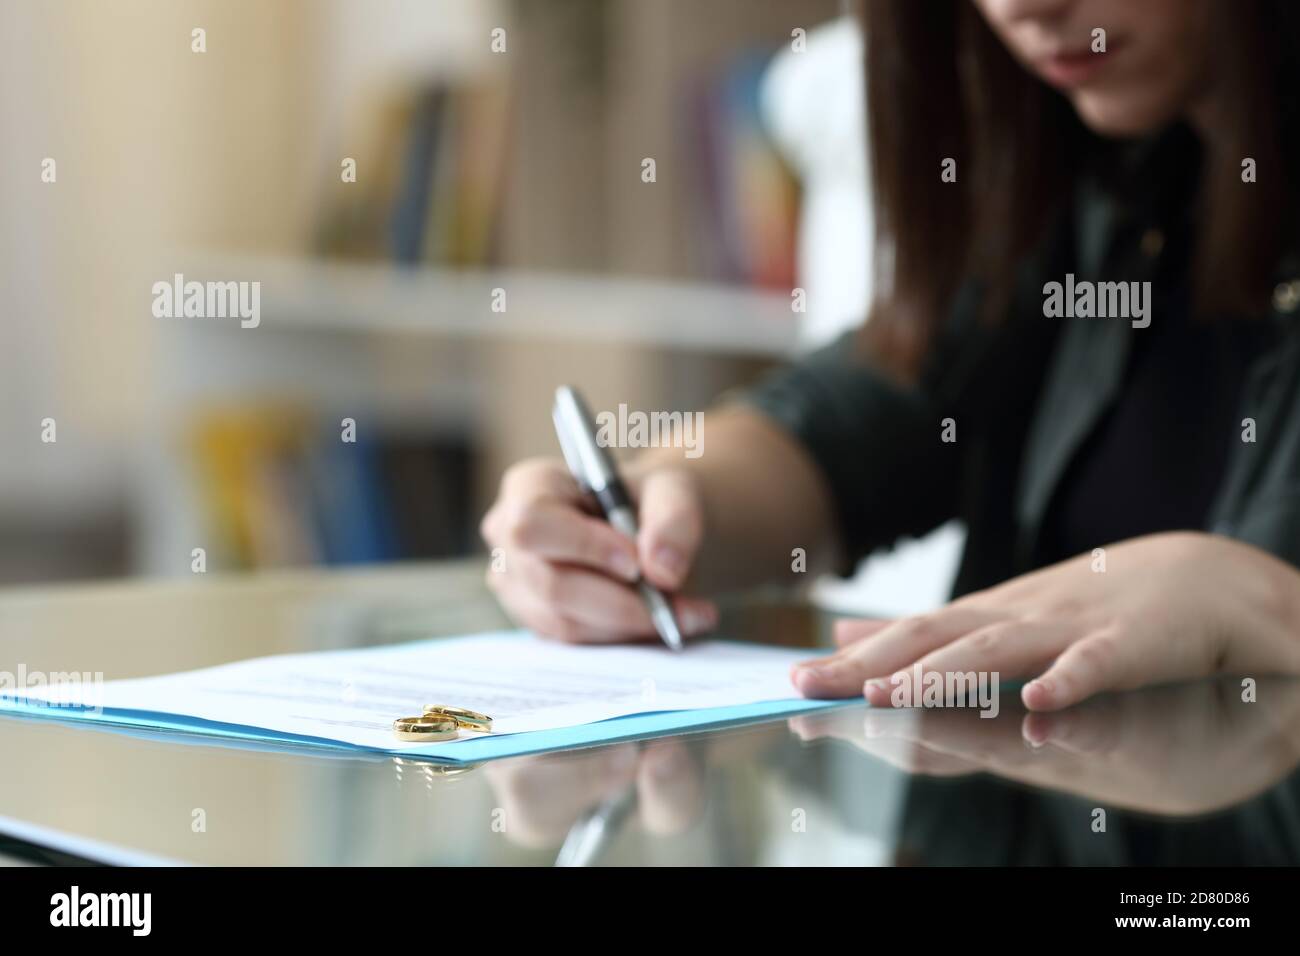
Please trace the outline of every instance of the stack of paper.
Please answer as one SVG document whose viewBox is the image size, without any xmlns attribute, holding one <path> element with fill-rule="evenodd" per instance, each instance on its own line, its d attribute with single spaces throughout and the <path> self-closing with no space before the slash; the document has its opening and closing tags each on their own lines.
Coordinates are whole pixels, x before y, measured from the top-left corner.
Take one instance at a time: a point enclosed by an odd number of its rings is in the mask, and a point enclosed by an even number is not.
<svg viewBox="0 0 1300 956">
<path fill-rule="evenodd" d="M 0 711 L 137 728 L 204 734 L 233 741 L 270 742 L 352 749 L 425 757 L 452 762 L 470 762 L 763 719 L 845 703 L 799 699 L 788 678 L 791 664 L 808 656 L 807 651 L 714 641 L 694 644 L 678 655 L 659 645 L 572 646 L 539 640 L 523 632 L 504 632 L 370 648 L 266 657 L 191 672 L 89 685 L 9 690 L 0 695 Z M 420 714 L 430 703 L 464 707 L 490 715 L 494 721 L 492 734 L 463 733 L 458 740 L 424 744 L 398 742 L 391 729 L 394 719 Z"/>
</svg>

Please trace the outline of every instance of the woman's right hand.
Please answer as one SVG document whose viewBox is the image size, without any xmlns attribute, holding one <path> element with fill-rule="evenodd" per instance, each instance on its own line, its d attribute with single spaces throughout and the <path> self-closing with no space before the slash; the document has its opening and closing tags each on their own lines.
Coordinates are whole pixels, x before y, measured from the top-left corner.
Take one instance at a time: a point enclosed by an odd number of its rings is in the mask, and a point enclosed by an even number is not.
<svg viewBox="0 0 1300 956">
<path fill-rule="evenodd" d="M 497 500 L 481 522 L 481 532 L 492 553 L 486 581 L 515 621 L 541 635 L 571 642 L 600 642 L 653 637 L 656 633 L 635 585 L 640 575 L 669 594 L 684 635 L 691 636 L 709 631 L 717 624 L 717 606 L 705 599 L 677 594 L 686 581 L 704 533 L 702 497 L 693 477 L 683 469 L 669 467 L 627 472 L 628 489 L 637 507 L 640 532 L 634 543 L 602 519 L 561 460 L 533 459 L 512 466 L 503 477 Z"/>
</svg>

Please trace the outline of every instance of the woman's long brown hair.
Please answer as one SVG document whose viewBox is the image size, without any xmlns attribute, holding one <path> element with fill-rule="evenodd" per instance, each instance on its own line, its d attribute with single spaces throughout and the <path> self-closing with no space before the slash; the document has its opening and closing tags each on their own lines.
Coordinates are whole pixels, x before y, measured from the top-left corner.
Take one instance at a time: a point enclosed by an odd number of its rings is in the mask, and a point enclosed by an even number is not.
<svg viewBox="0 0 1300 956">
<path fill-rule="evenodd" d="M 905 378 L 915 375 L 959 285 L 970 278 L 983 282 L 986 318 L 995 322 L 1006 310 L 1018 262 L 1042 240 L 1050 218 L 1069 194 L 1094 135 L 1087 131 L 1066 99 L 1019 65 L 968 0 L 866 0 L 863 11 L 869 139 L 876 224 L 875 301 L 866 331 L 867 347 L 885 366 Z M 1292 177 L 1295 167 L 1296 102 L 1300 97 L 1299 3 L 1294 0 L 1236 0 L 1215 5 L 1215 15 L 1223 19 L 1216 53 L 1235 108 L 1228 128 L 1201 171 L 1194 296 L 1197 315 L 1259 314 L 1266 310 L 1285 217 L 1294 213 Z M 1248 156 L 1257 161 L 1257 182 L 1242 183 L 1240 160 Z M 939 171 L 945 158 L 957 159 L 957 182 L 942 182 Z"/>
</svg>

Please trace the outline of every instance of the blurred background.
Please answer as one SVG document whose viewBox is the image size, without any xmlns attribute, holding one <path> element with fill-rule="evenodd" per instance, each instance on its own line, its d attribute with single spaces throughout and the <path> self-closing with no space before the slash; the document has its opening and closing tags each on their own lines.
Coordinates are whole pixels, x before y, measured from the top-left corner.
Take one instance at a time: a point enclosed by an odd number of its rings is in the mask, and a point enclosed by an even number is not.
<svg viewBox="0 0 1300 956">
<path fill-rule="evenodd" d="M 209 571 L 430 559 L 478 553 L 477 524 L 507 463 L 532 454 L 556 454 L 548 407 L 556 383 L 579 384 L 595 409 L 693 410 L 862 319 L 868 299 L 870 212 L 866 186 L 860 32 L 841 0 L 64 0 L 0 0 L 0 277 L 5 312 L 0 330 L 0 584 L 191 573 L 193 549 L 203 547 Z M 949 528 L 874 565 L 854 585 L 824 585 L 827 599 L 902 612 L 942 601 L 961 531 Z M 187 281 L 261 282 L 261 325 L 244 330 L 236 319 L 154 318 L 152 285 L 181 273 Z M 340 442 L 343 419 L 355 421 L 356 443 Z M 506 311 L 493 311 L 493 289 L 505 289 Z M 46 159 L 55 160 L 55 182 L 42 181 Z"/>
</svg>

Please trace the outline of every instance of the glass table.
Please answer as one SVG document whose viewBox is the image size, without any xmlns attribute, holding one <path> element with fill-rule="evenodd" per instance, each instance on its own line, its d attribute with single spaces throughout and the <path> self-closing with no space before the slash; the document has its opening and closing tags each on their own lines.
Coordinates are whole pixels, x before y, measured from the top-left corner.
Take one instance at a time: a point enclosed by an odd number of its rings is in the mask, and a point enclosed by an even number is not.
<svg viewBox="0 0 1300 956">
<path fill-rule="evenodd" d="M 0 853 L 11 862 L 177 862 L 226 865 L 650 864 L 725 865 L 836 864 L 1294 864 L 1300 857 L 1300 681 L 1259 680 L 1254 703 L 1243 700 L 1241 680 L 1223 679 L 1101 698 L 1060 715 L 1025 715 L 1013 690 L 1004 690 L 997 717 L 983 719 L 976 710 L 875 711 L 863 706 L 735 728 L 452 769 L 411 759 L 243 749 L 196 738 L 118 732 L 32 719 L 0 717 Z M 348 571 L 316 571 L 0 591 L 0 672 L 101 672 L 109 680 L 202 667 L 257 655 L 391 643 L 509 626 L 482 582 L 482 564 L 461 562 Z M 721 632 L 745 640 L 815 647 L 828 644 L 830 616 L 777 597 L 757 596 L 726 607 Z"/>
</svg>

